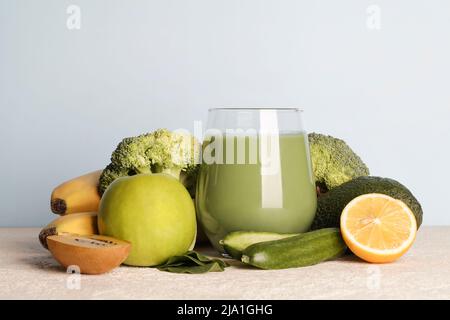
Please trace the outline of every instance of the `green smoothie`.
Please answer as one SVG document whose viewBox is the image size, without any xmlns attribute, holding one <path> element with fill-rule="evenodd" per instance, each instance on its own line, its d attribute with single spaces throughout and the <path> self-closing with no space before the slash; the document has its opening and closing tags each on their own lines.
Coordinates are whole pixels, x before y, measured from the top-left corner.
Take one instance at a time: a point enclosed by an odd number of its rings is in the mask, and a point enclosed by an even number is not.
<svg viewBox="0 0 450 320">
<path fill-rule="evenodd" d="M 277 135 L 264 139 L 257 135 L 243 136 L 229 135 L 217 138 L 206 138 L 203 147 L 203 161 L 197 184 L 196 202 L 198 219 L 215 248 L 224 252 L 218 242 L 229 232 L 238 230 L 259 231 L 266 231 L 282 233 L 293 233 L 304 232 L 308 230 L 314 217 L 316 208 L 316 190 L 311 165 L 307 135 L 302 132 Z M 208 154 L 216 157 L 215 163 L 211 163 L 211 159 L 207 159 Z M 217 148 L 210 148 L 214 142 Z"/>
</svg>

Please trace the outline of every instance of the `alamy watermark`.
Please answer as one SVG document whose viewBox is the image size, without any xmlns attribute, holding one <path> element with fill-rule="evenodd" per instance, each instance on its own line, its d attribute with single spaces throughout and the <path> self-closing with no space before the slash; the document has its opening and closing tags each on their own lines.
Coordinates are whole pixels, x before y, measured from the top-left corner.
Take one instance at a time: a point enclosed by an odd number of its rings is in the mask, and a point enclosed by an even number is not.
<svg viewBox="0 0 450 320">
<path fill-rule="evenodd" d="M 74 4 L 67 6 L 66 12 L 68 15 L 66 22 L 66 26 L 68 30 L 80 30 L 81 28 L 81 8 L 77 5 L 72 5 Z"/>
<path fill-rule="evenodd" d="M 382 274 L 380 267 L 375 265 L 372 265 L 367 268 L 367 274 L 366 285 L 369 290 L 378 290 L 381 288 L 381 284 Z"/>
<path fill-rule="evenodd" d="M 377 31 L 381 30 L 381 9 L 379 5 L 374 4 L 367 7 L 366 12 L 367 16 L 366 17 L 366 28 L 372 31 Z"/>
<path fill-rule="evenodd" d="M 277 175 L 280 171 L 280 133 L 277 128 L 269 126 L 263 126 L 258 130 L 255 128 L 248 128 L 220 129 L 210 128 L 203 132 L 203 126 L 201 121 L 194 121 L 194 130 L 193 135 L 198 140 L 203 139 L 203 149 L 199 143 L 192 144 L 190 139 L 183 139 L 185 144 L 182 149 L 186 151 L 185 155 L 177 153 L 172 155 L 172 159 L 176 159 L 180 157 L 191 157 L 193 151 L 194 157 L 194 162 L 198 164 L 202 163 L 209 164 L 261 164 L 261 175 Z M 179 128 L 172 131 L 186 137 L 191 137 L 189 130 Z M 173 152 L 180 152 L 176 148 Z"/>
<path fill-rule="evenodd" d="M 66 288 L 70 290 L 80 290 L 81 288 L 81 276 L 80 267 L 76 265 L 69 265 L 66 271 L 69 274 L 66 280 Z"/>
</svg>

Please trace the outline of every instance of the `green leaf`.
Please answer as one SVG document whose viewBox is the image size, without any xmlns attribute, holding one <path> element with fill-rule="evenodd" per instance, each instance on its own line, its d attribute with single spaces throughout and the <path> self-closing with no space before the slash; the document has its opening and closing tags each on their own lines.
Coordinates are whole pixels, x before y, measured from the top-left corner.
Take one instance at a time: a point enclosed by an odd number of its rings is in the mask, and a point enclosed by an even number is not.
<svg viewBox="0 0 450 320">
<path fill-rule="evenodd" d="M 182 273 L 197 274 L 209 272 L 220 272 L 225 270 L 223 269 L 229 266 L 225 261 L 218 259 L 213 258 L 209 258 L 197 252 L 193 251 L 188 251 L 183 255 L 170 257 L 167 262 L 161 265 L 157 266 L 158 270 L 177 273 Z"/>
</svg>

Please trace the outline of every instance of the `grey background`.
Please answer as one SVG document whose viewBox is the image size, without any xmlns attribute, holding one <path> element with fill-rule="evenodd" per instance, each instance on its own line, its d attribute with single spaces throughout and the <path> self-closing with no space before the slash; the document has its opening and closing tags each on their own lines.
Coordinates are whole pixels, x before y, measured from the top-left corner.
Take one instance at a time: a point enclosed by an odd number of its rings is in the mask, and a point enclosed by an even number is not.
<svg viewBox="0 0 450 320">
<path fill-rule="evenodd" d="M 331 134 L 344 139 L 365 159 L 373 174 L 395 178 L 407 185 L 423 204 L 426 224 L 450 224 L 450 215 L 446 205 L 449 162 L 450 75 L 450 2 L 443 0 L 416 1 L 396 0 L 372 1 L 356 0 L 328 1 L 198 0 L 122 1 L 0 0 L 0 169 L 0 226 L 36 226 L 45 224 L 53 218 L 48 207 L 50 192 L 55 185 L 72 177 L 105 166 L 112 150 L 121 138 L 163 127 L 193 129 L 193 120 L 206 120 L 207 108 L 214 106 L 302 106 L 305 110 L 304 121 L 308 130 Z M 71 3 L 81 7 L 81 30 L 67 30 L 67 8 Z M 371 30 L 366 25 L 368 5 L 377 4 L 381 10 L 381 30 Z"/>
</svg>

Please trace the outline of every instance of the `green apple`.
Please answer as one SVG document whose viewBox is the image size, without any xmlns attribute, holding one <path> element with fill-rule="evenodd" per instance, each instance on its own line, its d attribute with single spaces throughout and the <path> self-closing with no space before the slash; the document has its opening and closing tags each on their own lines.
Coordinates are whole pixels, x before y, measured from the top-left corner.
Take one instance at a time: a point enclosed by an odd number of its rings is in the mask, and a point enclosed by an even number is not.
<svg viewBox="0 0 450 320">
<path fill-rule="evenodd" d="M 133 176 L 119 178 L 110 185 L 102 197 L 98 217 L 98 225 L 100 234 L 109 236 L 128 241 L 132 244 L 130 253 L 124 264 L 138 266 L 154 266 L 166 262 L 171 256 L 180 255 L 191 249 L 191 245 L 195 242 L 196 232 L 196 220 L 194 203 L 185 187 L 176 179 L 166 174 L 140 174 Z"/>
</svg>

